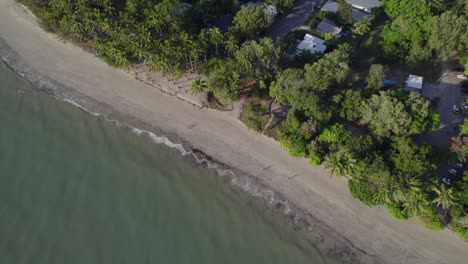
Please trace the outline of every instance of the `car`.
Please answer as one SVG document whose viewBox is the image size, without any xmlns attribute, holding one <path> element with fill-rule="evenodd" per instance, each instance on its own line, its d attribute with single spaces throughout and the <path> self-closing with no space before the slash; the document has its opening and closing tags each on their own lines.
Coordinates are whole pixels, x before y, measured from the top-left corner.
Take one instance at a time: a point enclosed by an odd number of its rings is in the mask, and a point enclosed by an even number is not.
<svg viewBox="0 0 468 264">
<path fill-rule="evenodd" d="M 446 185 L 451 185 L 450 180 L 451 179 L 447 178 L 443 177 L 442 180 L 442 182 L 448 184 Z"/>
<path fill-rule="evenodd" d="M 457 77 L 459 79 L 465 80 L 468 79 L 468 77 L 466 75 L 462 74 L 458 74 Z"/>
<path fill-rule="evenodd" d="M 462 169 L 463 168 L 463 164 L 459 162 L 457 162 L 449 161 L 448 163 L 449 165 L 459 169 Z"/>
<path fill-rule="evenodd" d="M 457 170 L 452 168 L 453 169 L 449 169 L 448 172 L 451 174 L 456 176 L 458 173 L 458 171 Z"/>
<path fill-rule="evenodd" d="M 455 113 L 461 113 L 461 109 L 456 105 L 453 105 L 452 108 L 452 112 Z"/>
</svg>

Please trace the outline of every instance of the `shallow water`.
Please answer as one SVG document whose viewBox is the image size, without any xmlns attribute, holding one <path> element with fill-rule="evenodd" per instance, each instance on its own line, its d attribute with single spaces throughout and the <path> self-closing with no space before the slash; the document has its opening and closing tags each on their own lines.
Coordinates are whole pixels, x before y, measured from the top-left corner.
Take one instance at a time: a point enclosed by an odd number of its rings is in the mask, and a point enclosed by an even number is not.
<svg viewBox="0 0 468 264">
<path fill-rule="evenodd" d="M 263 201 L 236 190 L 222 177 L 163 145 L 153 144 L 148 137 L 134 135 L 130 130 L 92 116 L 67 103 L 61 102 L 31 90 L 27 84 L 0 64 L 0 263 L 62 264 L 177 263 L 256 263 L 335 263 L 320 253 L 319 246 L 299 232 L 293 230 L 281 213 L 267 207 Z"/>
</svg>

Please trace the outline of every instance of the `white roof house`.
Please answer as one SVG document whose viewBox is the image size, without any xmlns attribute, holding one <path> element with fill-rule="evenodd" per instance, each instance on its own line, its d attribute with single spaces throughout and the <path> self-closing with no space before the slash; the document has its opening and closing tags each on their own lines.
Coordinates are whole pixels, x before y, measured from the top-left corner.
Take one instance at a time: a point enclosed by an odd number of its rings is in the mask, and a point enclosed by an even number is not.
<svg viewBox="0 0 468 264">
<path fill-rule="evenodd" d="M 337 12 L 339 4 L 336 2 L 329 0 L 322 6 L 321 10 L 323 11 L 335 13 Z"/>
<path fill-rule="evenodd" d="M 380 1 L 378 0 L 345 0 L 354 7 L 358 9 L 360 9 L 366 12 L 371 13 L 373 7 L 374 8 L 380 7 Z"/>
<path fill-rule="evenodd" d="M 422 76 L 410 75 L 409 75 L 408 79 L 406 83 L 407 83 L 407 88 L 412 89 L 414 89 L 421 90 L 423 85 L 423 78 Z"/>
<path fill-rule="evenodd" d="M 342 30 L 342 29 L 343 28 L 339 27 L 331 21 L 327 19 L 324 19 L 317 27 L 317 28 L 320 32 L 327 33 L 334 35 L 334 36 L 339 34 Z"/>
<path fill-rule="evenodd" d="M 326 49 L 326 45 L 324 45 L 324 40 L 321 39 L 310 34 L 306 34 L 303 40 L 298 44 L 297 49 L 297 53 L 301 51 L 309 51 L 312 53 L 323 53 Z"/>
</svg>

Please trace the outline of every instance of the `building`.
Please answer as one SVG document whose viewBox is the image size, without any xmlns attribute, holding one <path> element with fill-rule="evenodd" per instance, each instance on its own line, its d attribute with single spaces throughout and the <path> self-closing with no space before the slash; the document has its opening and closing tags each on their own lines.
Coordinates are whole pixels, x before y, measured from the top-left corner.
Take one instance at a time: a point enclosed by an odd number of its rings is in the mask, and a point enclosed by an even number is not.
<svg viewBox="0 0 468 264">
<path fill-rule="evenodd" d="M 364 12 L 353 8 L 352 10 L 353 16 L 353 21 L 356 22 L 360 20 L 364 17 L 370 17 L 370 14 Z"/>
<path fill-rule="evenodd" d="M 321 12 L 322 11 L 333 13 L 337 13 L 339 5 L 339 3 L 330 0 L 325 3 L 325 5 L 321 8 Z M 352 9 L 353 15 L 354 16 L 353 18 L 354 22 L 356 22 L 366 16 L 368 17 L 370 16 L 369 13 L 367 13 L 360 10 L 365 10 L 363 9 L 359 10 L 355 8 Z"/>
<path fill-rule="evenodd" d="M 378 0 L 344 0 L 347 2 L 353 6 L 353 7 L 364 11 L 368 13 L 371 13 L 372 9 L 380 7 L 380 1 Z"/>
<path fill-rule="evenodd" d="M 336 2 L 329 0 L 322 6 L 321 11 L 329 12 L 334 13 L 336 13 L 338 10 L 338 6 L 340 5 Z"/>
<path fill-rule="evenodd" d="M 411 75 L 410 74 L 406 83 L 406 86 L 408 90 L 417 91 L 421 91 L 423 86 L 423 77 L 421 76 Z"/>
<path fill-rule="evenodd" d="M 317 30 L 318 30 L 323 33 L 327 33 L 332 35 L 335 36 L 339 35 L 343 28 L 339 27 L 331 21 L 327 19 L 325 19 L 317 26 Z"/>
<path fill-rule="evenodd" d="M 308 51 L 312 53 L 323 53 L 326 49 L 326 45 L 323 45 L 325 41 L 317 37 L 310 34 L 306 34 L 303 40 L 299 43 L 297 47 L 296 54 L 299 54 L 301 50 L 302 51 Z"/>
</svg>

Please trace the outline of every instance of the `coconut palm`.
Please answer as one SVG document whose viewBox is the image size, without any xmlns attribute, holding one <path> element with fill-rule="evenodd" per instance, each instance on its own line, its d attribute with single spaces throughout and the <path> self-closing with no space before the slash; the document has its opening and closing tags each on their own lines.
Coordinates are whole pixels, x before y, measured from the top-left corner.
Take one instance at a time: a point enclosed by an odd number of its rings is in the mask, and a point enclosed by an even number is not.
<svg viewBox="0 0 468 264">
<path fill-rule="evenodd" d="M 202 80 L 200 79 L 202 78 L 197 78 L 192 82 L 191 89 L 192 94 L 198 94 L 202 93 L 207 90 L 208 86 L 207 87 L 206 81 Z"/>
<path fill-rule="evenodd" d="M 401 174 L 397 176 L 397 180 L 394 187 L 393 198 L 396 201 L 405 201 L 411 197 L 415 194 L 420 193 L 422 189 L 422 182 L 419 178 L 415 177 L 409 177 Z"/>
<path fill-rule="evenodd" d="M 354 24 L 353 33 L 360 35 L 364 35 L 365 33 L 369 32 L 371 24 L 371 20 L 369 17 L 365 16 L 363 18 L 358 21 Z"/>
<path fill-rule="evenodd" d="M 237 40 L 234 35 L 230 35 L 225 41 L 224 43 L 226 51 L 231 55 L 235 53 L 239 48 Z"/>
<path fill-rule="evenodd" d="M 408 195 L 403 203 L 403 206 L 409 216 L 416 216 L 421 215 L 427 210 L 428 204 L 425 193 L 420 192 L 413 192 Z"/>
<path fill-rule="evenodd" d="M 210 40 L 211 44 L 215 45 L 215 53 L 218 54 L 218 46 L 223 43 L 224 39 L 224 37 L 222 33 L 219 28 L 215 27 L 209 30 Z"/>
<path fill-rule="evenodd" d="M 451 188 L 446 188 L 446 187 L 443 183 L 440 187 L 440 189 L 435 187 L 432 188 L 436 195 L 436 197 L 433 201 L 433 203 L 437 204 L 437 205 L 442 207 L 445 210 L 449 209 L 452 205 L 453 206 L 456 200 L 453 193 L 453 189 Z"/>
<path fill-rule="evenodd" d="M 350 154 L 344 151 L 340 151 L 335 153 L 330 154 L 325 158 L 324 162 L 325 168 L 329 170 L 331 176 L 349 176 L 353 172 L 355 167 L 356 161 Z"/>
</svg>

